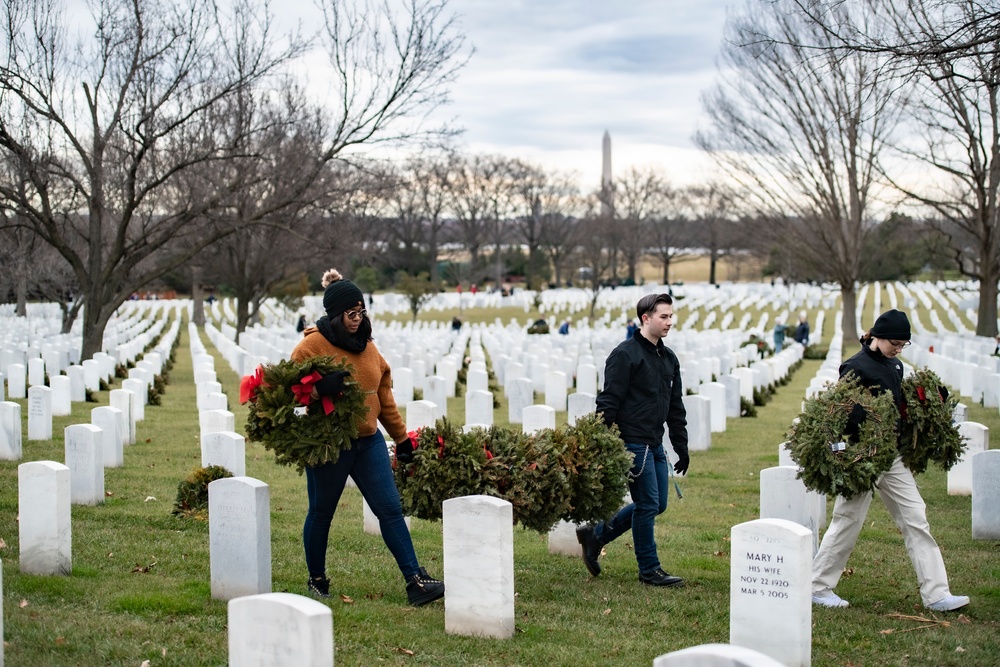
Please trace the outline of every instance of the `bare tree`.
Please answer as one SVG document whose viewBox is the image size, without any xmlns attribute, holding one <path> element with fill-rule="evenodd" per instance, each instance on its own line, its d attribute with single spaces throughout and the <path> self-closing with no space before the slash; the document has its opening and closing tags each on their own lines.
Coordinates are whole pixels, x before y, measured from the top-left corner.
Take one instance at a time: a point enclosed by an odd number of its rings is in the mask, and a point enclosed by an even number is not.
<svg viewBox="0 0 1000 667">
<path fill-rule="evenodd" d="M 689 188 L 686 193 L 695 223 L 695 232 L 698 245 L 708 251 L 710 265 L 709 284 L 717 284 L 717 267 L 720 258 L 730 252 L 736 244 L 738 238 L 736 233 L 737 197 L 731 188 L 718 182 L 713 182 L 705 185 Z"/>
<path fill-rule="evenodd" d="M 664 186 L 660 193 L 654 212 L 650 217 L 648 225 L 648 237 L 645 244 L 649 257 L 662 267 L 662 283 L 667 286 L 670 282 L 670 269 L 674 262 L 682 260 L 691 256 L 691 236 L 688 221 L 690 201 L 684 190 Z"/>
<path fill-rule="evenodd" d="M 712 133 L 699 133 L 696 139 L 732 177 L 745 187 L 757 209 L 775 219 L 806 222 L 782 226 L 780 231 L 786 241 L 833 274 L 842 291 L 845 339 L 857 338 L 855 281 L 860 279 L 865 238 L 874 224 L 869 208 L 879 192 L 876 163 L 898 120 L 898 110 L 891 83 L 871 55 L 809 49 L 800 45 L 830 42 L 830 34 L 800 11 L 793 0 L 777 0 L 772 3 L 755 4 L 742 15 L 733 17 L 727 25 L 727 43 L 722 53 L 723 80 L 703 103 L 713 123 Z M 761 42 L 760 35 L 772 36 L 771 42 Z"/>
<path fill-rule="evenodd" d="M 623 176 L 615 181 L 615 226 L 618 231 L 619 246 L 625 265 L 627 281 L 637 282 L 636 268 L 646 249 L 650 219 L 656 214 L 664 192 L 669 188 L 664 175 L 651 168 L 640 169 L 635 167 L 630 167 Z"/>
<path fill-rule="evenodd" d="M 450 207 L 454 214 L 455 236 L 469 254 L 471 270 L 474 274 L 481 269 L 481 255 L 483 250 L 496 236 L 498 207 L 502 196 L 500 192 L 505 186 L 505 181 L 508 171 L 509 160 L 499 156 L 476 155 L 472 156 L 455 156 L 452 163 L 453 185 L 450 190 L 451 196 Z"/>
<path fill-rule="evenodd" d="M 231 203 L 232 195 L 242 189 L 250 137 L 264 128 L 229 122 L 240 93 L 273 79 L 304 47 L 295 37 L 277 50 L 268 11 L 247 0 L 235 0 L 226 14 L 211 0 L 188 0 L 182 4 L 129 0 L 100 0 L 93 5 L 92 27 L 70 29 L 55 0 L 10 0 L 3 7 L 3 40 L 8 56 L 0 70 L 0 153 L 11 170 L 0 182 L 0 205 L 25 217 L 37 233 L 71 263 L 85 304 L 82 353 L 85 358 L 100 350 L 104 328 L 116 308 L 136 289 L 184 264 L 199 251 L 235 230 L 232 226 L 204 224 Z M 300 158 L 317 177 L 323 165 L 353 146 L 418 134 L 419 129 L 399 123 L 440 103 L 462 59 L 463 44 L 440 1 L 412 0 L 401 17 L 388 8 L 353 7 L 327 0 L 324 36 L 337 86 L 338 100 L 322 152 Z M 258 222 L 288 204 L 276 199 L 257 211 Z M 76 33 L 92 36 L 75 45 L 66 36 Z M 306 189 L 289 194 L 297 199 Z"/>
</svg>

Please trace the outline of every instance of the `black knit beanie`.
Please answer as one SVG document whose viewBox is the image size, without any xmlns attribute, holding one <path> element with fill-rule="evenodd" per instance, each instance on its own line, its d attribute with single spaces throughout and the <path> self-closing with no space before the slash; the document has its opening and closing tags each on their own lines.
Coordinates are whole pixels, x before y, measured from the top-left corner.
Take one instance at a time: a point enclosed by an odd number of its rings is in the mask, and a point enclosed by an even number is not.
<svg viewBox="0 0 1000 667">
<path fill-rule="evenodd" d="M 348 309 L 364 304 L 364 297 L 360 288 L 350 280 L 343 278 L 334 269 L 325 273 L 323 282 L 326 286 L 323 299 L 323 305 L 328 317 L 333 318 L 338 317 Z"/>
<path fill-rule="evenodd" d="M 911 338 L 910 324 L 905 313 L 895 309 L 893 309 L 884 313 L 878 317 L 871 331 L 871 336 L 885 340 L 898 340 L 909 341 Z"/>
</svg>

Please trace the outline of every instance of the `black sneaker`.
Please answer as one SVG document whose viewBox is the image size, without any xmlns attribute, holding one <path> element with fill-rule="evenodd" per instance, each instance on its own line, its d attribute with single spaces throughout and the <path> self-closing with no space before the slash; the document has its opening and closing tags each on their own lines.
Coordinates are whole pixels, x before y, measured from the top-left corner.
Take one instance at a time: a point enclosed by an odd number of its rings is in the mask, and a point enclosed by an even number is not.
<svg viewBox="0 0 1000 667">
<path fill-rule="evenodd" d="M 309 593 L 315 597 L 324 598 L 329 598 L 329 579 L 324 577 L 311 577 L 307 582 L 307 589 Z"/>
<path fill-rule="evenodd" d="M 670 575 L 660 568 L 658 568 L 648 573 L 639 572 L 639 581 L 644 584 L 648 585 L 675 588 L 679 588 L 684 587 L 684 580 L 679 577 Z"/>
<path fill-rule="evenodd" d="M 583 559 L 588 572 L 594 577 L 600 576 L 601 571 L 601 567 L 598 560 L 602 551 L 602 546 L 598 541 L 595 535 L 594 527 L 589 525 L 583 525 L 576 528 L 577 538 L 582 547 Z"/>
<path fill-rule="evenodd" d="M 424 568 L 420 567 L 419 572 L 408 579 L 406 588 L 408 597 L 409 604 L 416 607 L 421 606 L 443 597 L 445 592 L 444 583 L 429 576 Z"/>
</svg>

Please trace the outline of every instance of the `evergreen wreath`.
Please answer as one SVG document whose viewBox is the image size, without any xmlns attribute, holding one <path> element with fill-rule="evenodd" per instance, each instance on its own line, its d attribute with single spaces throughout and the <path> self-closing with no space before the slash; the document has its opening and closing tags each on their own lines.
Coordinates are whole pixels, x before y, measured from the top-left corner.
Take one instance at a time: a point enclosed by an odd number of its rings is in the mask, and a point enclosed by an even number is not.
<svg viewBox="0 0 1000 667">
<path fill-rule="evenodd" d="M 350 447 L 352 439 L 358 438 L 358 424 L 364 421 L 369 408 L 365 404 L 365 394 L 355 383 L 347 379 L 342 393 L 334 399 L 327 397 L 317 400 L 311 400 L 312 385 L 324 376 L 337 371 L 352 371 L 351 364 L 338 362 L 332 356 L 320 356 L 298 363 L 288 360 L 258 367 L 254 374 L 243 378 L 241 384 L 240 401 L 248 404 L 246 432 L 248 440 L 262 443 L 266 449 L 274 452 L 276 462 L 282 465 L 294 465 L 300 474 L 308 467 L 314 467 L 337 460 L 341 451 Z"/>
<path fill-rule="evenodd" d="M 393 462 L 404 513 L 432 521 L 441 518 L 443 501 L 455 497 L 484 494 L 501 498 L 511 503 L 514 521 L 529 529 L 545 534 L 560 519 L 578 522 L 597 521 L 609 518 L 620 508 L 627 488 L 627 475 L 633 461 L 615 427 L 609 428 L 595 413 L 579 418 L 575 426 L 543 430 L 531 435 L 510 428 L 492 427 L 464 433 L 445 419 L 438 420 L 433 428 L 424 428 L 411 434 L 418 440 L 412 463 Z"/>
<path fill-rule="evenodd" d="M 902 381 L 902 392 L 904 400 L 904 413 L 899 448 L 903 463 L 916 475 L 925 471 L 932 461 L 947 472 L 960 460 L 966 446 L 953 420 L 953 414 L 958 398 L 944 390 L 942 381 L 933 371 L 923 368 L 914 371 Z"/>
<path fill-rule="evenodd" d="M 808 489 L 831 495 L 840 495 L 848 498 L 871 491 L 880 476 L 890 468 L 897 454 L 897 422 L 899 414 L 890 392 L 886 391 L 874 396 L 870 390 L 862 386 L 858 377 L 851 372 L 833 386 L 805 403 L 805 408 L 787 436 L 792 458 L 801 469 L 798 475 Z M 852 415 L 856 410 L 863 415 L 856 440 L 851 441 L 844 435 Z M 843 449 L 834 452 L 834 443 L 842 443 Z"/>
</svg>

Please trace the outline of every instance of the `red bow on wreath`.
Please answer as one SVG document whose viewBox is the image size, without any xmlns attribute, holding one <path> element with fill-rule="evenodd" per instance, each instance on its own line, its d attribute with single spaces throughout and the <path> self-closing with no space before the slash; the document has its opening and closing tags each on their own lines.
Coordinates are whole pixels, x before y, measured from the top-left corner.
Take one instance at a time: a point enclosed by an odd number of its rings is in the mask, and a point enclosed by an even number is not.
<svg viewBox="0 0 1000 667">
<path fill-rule="evenodd" d="M 250 400 L 254 400 L 257 388 L 263 384 L 263 368 L 259 365 L 251 375 L 243 376 L 240 385 L 240 403 L 243 404 Z"/>
<path fill-rule="evenodd" d="M 300 383 L 292 386 L 291 390 L 299 403 L 307 406 L 311 404 L 312 398 L 312 393 L 314 386 L 323 376 L 317 371 L 314 371 L 300 379 Z M 332 398 L 328 396 L 323 396 L 321 400 L 325 415 L 331 414 L 335 408 Z"/>
</svg>

